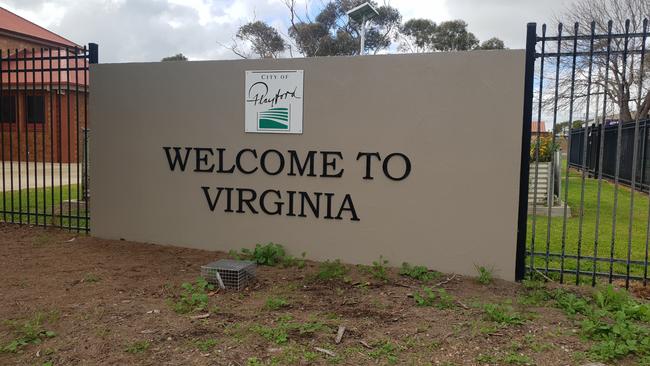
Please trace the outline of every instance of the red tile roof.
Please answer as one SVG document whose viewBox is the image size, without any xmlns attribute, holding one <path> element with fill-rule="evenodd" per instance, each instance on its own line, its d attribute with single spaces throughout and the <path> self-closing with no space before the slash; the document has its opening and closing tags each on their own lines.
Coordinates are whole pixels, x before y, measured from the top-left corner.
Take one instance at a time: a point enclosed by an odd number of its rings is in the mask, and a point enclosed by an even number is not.
<svg viewBox="0 0 650 366">
<path fill-rule="evenodd" d="M 0 8 L 0 31 L 2 31 L 32 40 L 37 43 L 51 44 L 62 47 L 79 47 L 79 45 L 44 28 L 17 15 L 1 7 Z"/>
<path fill-rule="evenodd" d="M 71 86 L 87 86 L 89 82 L 88 72 L 83 69 L 88 65 L 84 63 L 85 59 L 83 55 L 77 55 L 72 52 L 69 53 L 65 50 L 45 50 L 43 53 L 43 60 L 40 60 L 41 56 L 40 50 L 35 52 L 33 56 L 34 61 L 32 63 L 32 53 L 24 50 L 18 52 L 17 58 L 15 53 L 0 61 L 0 69 L 4 71 L 10 71 L 1 73 L 2 77 L 0 80 L 2 88 L 6 88 L 9 85 L 17 85 L 21 88 L 24 87 L 29 90 L 34 83 L 37 88 L 40 84 L 46 87 L 51 84 L 55 87 L 61 86 L 65 88 L 68 84 Z M 49 61 L 50 55 L 53 59 Z"/>
<path fill-rule="evenodd" d="M 538 123 L 538 121 L 532 121 L 531 124 L 531 132 L 533 133 L 537 133 L 538 131 L 538 125 L 539 127 L 539 131 L 540 133 L 544 133 L 548 131 L 546 131 L 546 126 L 544 121 L 542 121 Z"/>
</svg>

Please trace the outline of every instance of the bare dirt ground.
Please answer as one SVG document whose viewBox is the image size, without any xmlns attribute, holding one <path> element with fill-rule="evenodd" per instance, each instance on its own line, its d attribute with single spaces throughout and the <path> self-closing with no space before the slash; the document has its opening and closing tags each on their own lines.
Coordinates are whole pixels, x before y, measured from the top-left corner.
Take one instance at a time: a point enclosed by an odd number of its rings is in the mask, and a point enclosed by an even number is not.
<svg viewBox="0 0 650 366">
<path fill-rule="evenodd" d="M 375 279 L 361 266 L 348 266 L 350 271 L 345 280 L 325 281 L 314 279 L 320 264 L 307 261 L 304 268 L 258 267 L 258 281 L 242 292 L 226 291 L 209 292 L 209 307 L 203 311 L 180 314 L 172 310 L 182 283 L 195 280 L 203 264 L 227 255 L 222 253 L 127 242 L 101 240 L 60 230 L 0 225 L 0 325 L 0 348 L 25 335 L 23 324 L 30 325 L 38 340 L 20 346 L 14 351 L 0 352 L 0 365 L 195 365 L 330 364 L 353 365 L 388 364 L 426 365 L 499 365 L 503 364 L 582 365 L 590 342 L 580 339 L 577 323 L 555 307 L 523 305 L 524 290 L 521 285 L 499 281 L 484 286 L 472 278 L 443 275 L 429 284 L 433 288 L 444 288 L 454 299 L 449 307 L 416 306 L 412 295 L 423 287 L 417 280 L 400 276 L 397 269 L 389 269 L 388 282 Z M 486 318 L 482 303 L 509 303 L 526 319 L 522 324 L 501 323 Z M 334 342 L 340 325 L 346 328 L 340 343 Z M 270 299 L 281 299 L 274 309 L 267 304 Z M 624 359 L 617 364 L 633 365 L 634 359 Z"/>
</svg>

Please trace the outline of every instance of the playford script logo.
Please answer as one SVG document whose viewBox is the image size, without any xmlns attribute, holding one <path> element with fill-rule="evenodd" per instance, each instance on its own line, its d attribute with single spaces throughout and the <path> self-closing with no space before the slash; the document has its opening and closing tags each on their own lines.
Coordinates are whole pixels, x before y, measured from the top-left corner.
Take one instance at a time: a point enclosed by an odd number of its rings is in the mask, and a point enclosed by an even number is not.
<svg viewBox="0 0 650 366">
<path fill-rule="evenodd" d="M 298 70 L 281 71 L 246 71 L 246 89 L 245 132 L 270 133 L 302 133 L 302 108 L 303 70 Z"/>
</svg>

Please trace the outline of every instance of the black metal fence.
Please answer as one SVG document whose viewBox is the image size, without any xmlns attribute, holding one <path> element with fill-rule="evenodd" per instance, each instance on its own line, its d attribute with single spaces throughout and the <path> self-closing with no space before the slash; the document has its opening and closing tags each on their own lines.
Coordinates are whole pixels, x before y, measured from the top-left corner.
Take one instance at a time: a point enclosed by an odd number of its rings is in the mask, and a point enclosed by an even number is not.
<svg viewBox="0 0 650 366">
<path fill-rule="evenodd" d="M 603 128 L 594 125 L 586 128 L 588 138 L 584 139 L 585 127 L 572 129 L 570 133 L 573 143 L 568 154 L 569 166 L 576 169 L 582 169 L 583 157 L 583 150 L 586 151 L 586 169 L 589 177 L 596 177 L 600 169 L 599 151 L 601 130 L 604 130 L 603 146 L 602 173 L 603 177 L 614 179 L 616 174 L 616 161 L 618 134 L 618 125 L 607 125 Z M 636 189 L 647 193 L 650 185 L 650 178 L 648 168 L 650 162 L 649 137 L 650 120 L 644 119 L 639 121 L 637 135 L 635 135 L 636 122 L 623 123 L 621 130 L 622 131 L 618 181 L 630 187 L 632 176 L 632 162 L 636 153 L 637 161 L 635 174 L 636 182 Z M 587 141 L 587 149 L 583 149 L 584 141 Z M 632 151 L 636 145 L 637 151 Z"/>
<path fill-rule="evenodd" d="M 88 231 L 90 227 L 87 172 L 88 162 L 88 120 L 89 64 L 97 62 L 98 46 L 90 43 L 89 47 L 77 48 L 61 48 L 17 49 L 0 50 L 0 163 L 2 171 L 2 192 L 0 208 L 0 219 L 5 222 L 43 226 L 56 226 L 78 231 Z"/>
<path fill-rule="evenodd" d="M 516 278 L 521 279 L 527 274 L 561 282 L 590 283 L 621 281 L 626 287 L 635 279 L 646 285 L 648 280 L 648 251 L 650 224 L 650 208 L 648 195 L 639 191 L 648 189 L 648 112 L 650 108 L 650 59 L 646 52 L 648 46 L 648 19 L 634 21 L 581 24 L 574 24 L 566 29 L 561 23 L 550 35 L 545 24 L 540 31 L 535 23 L 528 24 L 526 60 L 524 118 L 523 123 Z M 547 169 L 547 160 L 554 164 L 559 155 L 561 160 L 562 170 Z M 566 136 L 558 133 L 563 127 L 581 125 Z M 550 133 L 546 137 L 539 131 L 543 120 Z M 549 153 L 565 143 L 561 154 Z M 550 182 L 561 182 L 559 193 Z M 538 124 L 537 133 L 531 133 L 532 123 Z M 550 200 L 538 200 L 539 194 Z M 533 199 L 528 199 L 529 191 Z"/>
</svg>

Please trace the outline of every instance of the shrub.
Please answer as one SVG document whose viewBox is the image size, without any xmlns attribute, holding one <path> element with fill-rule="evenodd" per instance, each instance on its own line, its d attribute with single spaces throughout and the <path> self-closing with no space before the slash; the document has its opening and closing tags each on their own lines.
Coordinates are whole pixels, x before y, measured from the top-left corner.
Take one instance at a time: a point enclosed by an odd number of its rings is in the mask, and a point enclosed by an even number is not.
<svg viewBox="0 0 650 366">
<path fill-rule="evenodd" d="M 548 136 L 540 136 L 539 141 L 535 136 L 533 142 L 531 143 L 530 156 L 530 161 L 532 162 L 536 161 L 536 147 L 539 146 L 539 162 L 551 162 L 553 153 L 559 149 L 559 144 L 552 142 L 552 137 Z"/>
<path fill-rule="evenodd" d="M 306 252 L 301 253 L 301 258 L 296 258 L 287 254 L 284 248 L 281 244 L 271 243 L 263 245 L 257 244 L 253 250 L 244 247 L 240 252 L 233 250 L 229 250 L 229 256 L 236 260 L 246 259 L 255 261 L 258 265 L 275 266 L 280 264 L 286 267 L 296 266 L 299 268 L 303 268 L 305 264 L 305 260 Z"/>
<path fill-rule="evenodd" d="M 273 243 L 269 243 L 265 245 L 257 244 L 252 252 L 247 248 L 242 249 L 242 253 L 252 258 L 257 264 L 261 265 L 274 266 L 277 264 L 282 263 L 286 256 L 286 253 L 282 245 Z"/>
</svg>

